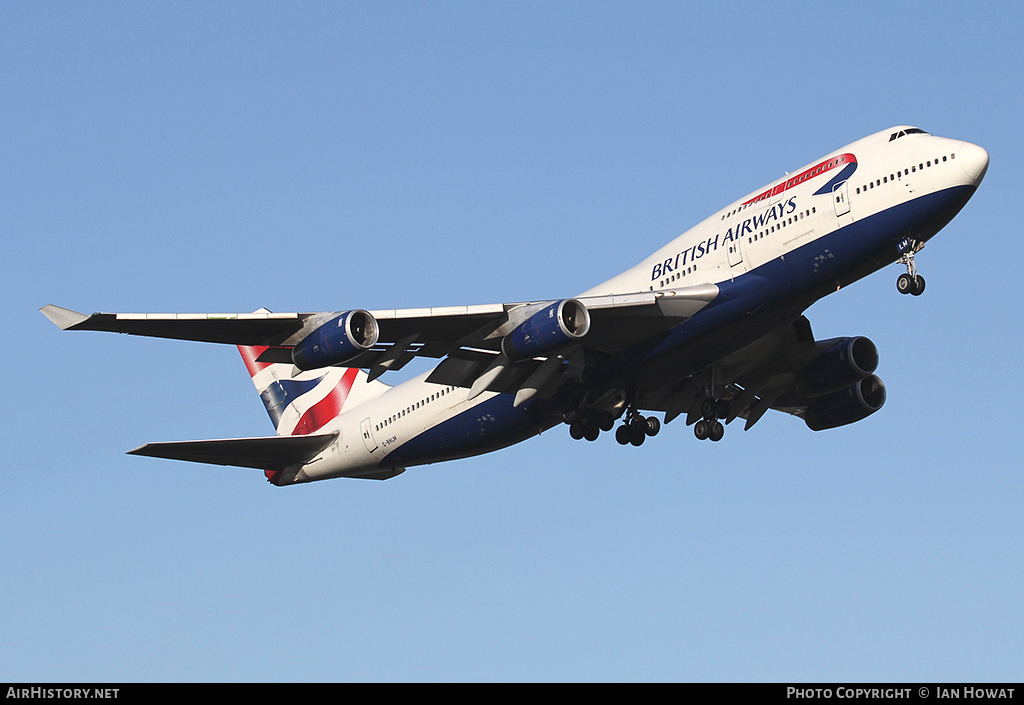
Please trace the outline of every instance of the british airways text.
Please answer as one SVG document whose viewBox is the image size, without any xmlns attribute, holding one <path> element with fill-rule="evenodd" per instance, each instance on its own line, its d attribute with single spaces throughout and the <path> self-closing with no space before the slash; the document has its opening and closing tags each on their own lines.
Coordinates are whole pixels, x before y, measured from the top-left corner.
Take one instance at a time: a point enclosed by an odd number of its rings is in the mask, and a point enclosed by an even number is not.
<svg viewBox="0 0 1024 705">
<path fill-rule="evenodd" d="M 738 240 L 745 235 L 781 219 L 796 210 L 795 196 L 729 228 L 724 235 L 718 234 L 683 251 L 653 266 L 651 279 L 652 281 L 665 276 L 717 249 L 719 246 L 734 240 Z"/>
</svg>

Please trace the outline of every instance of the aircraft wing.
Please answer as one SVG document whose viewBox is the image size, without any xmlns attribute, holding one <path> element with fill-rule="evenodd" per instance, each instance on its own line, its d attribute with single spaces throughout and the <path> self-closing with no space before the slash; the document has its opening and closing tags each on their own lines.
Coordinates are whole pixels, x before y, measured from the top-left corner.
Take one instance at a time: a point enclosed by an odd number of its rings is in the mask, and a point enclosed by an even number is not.
<svg viewBox="0 0 1024 705">
<path fill-rule="evenodd" d="M 884 386 L 873 374 L 878 358 L 873 343 L 864 338 L 836 338 L 815 341 L 808 318 L 800 315 L 788 323 L 742 349 L 718 361 L 713 367 L 670 387 L 658 387 L 647 390 L 642 405 L 646 409 L 666 412 L 665 423 L 684 415 L 689 426 L 701 418 L 706 388 L 715 387 L 728 412 L 722 418 L 727 424 L 737 418 L 745 419 L 745 429 L 752 427 L 770 409 L 801 417 L 811 426 L 820 423 L 822 428 L 829 428 L 834 419 L 808 420 L 808 409 L 824 400 L 835 404 L 835 395 L 825 391 L 808 390 L 808 372 L 814 365 L 836 352 L 843 364 L 832 366 L 831 373 L 838 373 L 855 357 L 857 366 L 864 370 L 840 384 L 850 386 L 833 390 L 841 396 L 861 395 L 859 411 L 847 406 L 851 414 L 872 412 L 884 402 Z"/>
<path fill-rule="evenodd" d="M 369 311 L 378 324 L 379 336 L 376 345 L 345 365 L 370 369 L 372 377 L 385 371 L 399 369 L 415 356 L 441 358 L 461 350 L 497 354 L 503 337 L 517 325 L 555 301 L 541 301 L 482 305 Z M 96 313 L 88 315 L 50 304 L 40 311 L 61 329 L 115 332 L 145 336 L 250 346 L 270 346 L 261 358 L 261 362 L 290 362 L 290 349 L 334 316 L 339 312 L 273 313 L 264 308 L 252 313 Z M 718 295 L 718 287 L 710 284 L 663 291 L 576 298 L 588 310 L 591 324 L 588 334 L 578 342 L 581 348 L 613 354 L 630 345 L 681 323 L 712 301 Z"/>
</svg>

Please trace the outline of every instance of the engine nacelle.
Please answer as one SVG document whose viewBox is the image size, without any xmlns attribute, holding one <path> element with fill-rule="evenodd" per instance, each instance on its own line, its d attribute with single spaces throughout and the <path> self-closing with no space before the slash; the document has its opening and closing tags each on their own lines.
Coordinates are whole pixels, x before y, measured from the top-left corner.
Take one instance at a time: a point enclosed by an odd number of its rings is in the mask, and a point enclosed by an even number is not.
<svg viewBox="0 0 1024 705">
<path fill-rule="evenodd" d="M 796 389 L 805 397 L 814 397 L 845 389 L 874 372 L 878 363 L 878 352 L 872 341 L 865 337 L 852 337 L 843 339 L 813 360 L 797 377 Z"/>
<path fill-rule="evenodd" d="M 299 370 L 310 370 L 342 364 L 351 360 L 374 345 L 377 341 L 379 333 L 378 325 L 375 319 L 369 312 L 362 310 L 352 310 L 340 314 L 329 320 L 304 338 L 292 351 L 292 362 Z"/>
<path fill-rule="evenodd" d="M 505 355 L 514 361 L 547 354 L 586 335 L 590 326 L 589 312 L 580 301 L 573 299 L 566 299 L 547 306 L 533 315 L 504 337 L 501 347 Z"/>
<path fill-rule="evenodd" d="M 820 397 L 804 410 L 803 418 L 806 424 L 811 430 L 818 431 L 834 428 L 859 421 L 879 410 L 885 402 L 886 392 L 883 382 L 875 375 L 870 375 L 849 387 Z"/>
</svg>

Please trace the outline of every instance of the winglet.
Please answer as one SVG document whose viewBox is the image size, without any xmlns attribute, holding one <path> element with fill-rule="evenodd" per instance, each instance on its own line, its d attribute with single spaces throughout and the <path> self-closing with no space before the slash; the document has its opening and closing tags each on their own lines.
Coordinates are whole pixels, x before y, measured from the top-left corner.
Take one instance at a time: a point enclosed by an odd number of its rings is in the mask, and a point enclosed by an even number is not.
<svg viewBox="0 0 1024 705">
<path fill-rule="evenodd" d="M 40 310 L 44 315 L 62 330 L 66 330 L 88 319 L 87 315 L 51 304 L 43 307 Z"/>
</svg>

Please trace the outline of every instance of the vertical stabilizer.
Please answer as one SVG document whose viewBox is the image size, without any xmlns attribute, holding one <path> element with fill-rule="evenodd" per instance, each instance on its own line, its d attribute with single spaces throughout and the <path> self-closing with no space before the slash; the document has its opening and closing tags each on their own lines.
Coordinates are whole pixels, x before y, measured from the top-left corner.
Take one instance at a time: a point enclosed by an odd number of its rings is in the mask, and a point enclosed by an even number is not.
<svg viewBox="0 0 1024 705">
<path fill-rule="evenodd" d="M 301 372 L 291 364 L 258 361 L 259 356 L 269 348 L 262 346 L 237 346 L 255 386 L 279 435 L 304 435 L 315 433 L 340 414 L 381 395 L 390 386 L 378 381 L 369 381 L 366 374 L 358 368 L 331 367 Z"/>
</svg>

